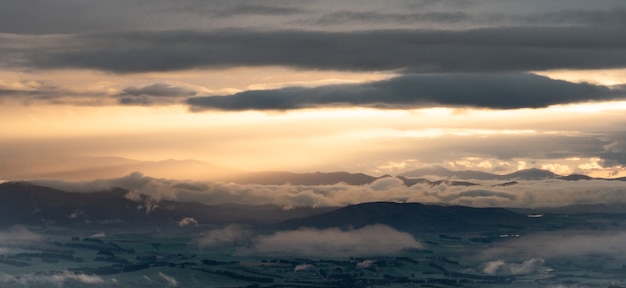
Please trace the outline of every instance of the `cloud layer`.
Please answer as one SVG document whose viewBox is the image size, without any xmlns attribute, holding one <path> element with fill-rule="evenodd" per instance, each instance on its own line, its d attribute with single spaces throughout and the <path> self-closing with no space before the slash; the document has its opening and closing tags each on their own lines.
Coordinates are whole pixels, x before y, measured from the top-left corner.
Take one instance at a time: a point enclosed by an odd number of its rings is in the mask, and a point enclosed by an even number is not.
<svg viewBox="0 0 626 288">
<path fill-rule="evenodd" d="M 78 274 L 64 270 L 63 272 L 46 274 L 38 273 L 32 273 L 16 276 L 3 273 L 0 273 L 0 283 L 8 285 L 13 285 L 18 284 L 27 287 L 43 287 L 47 286 L 60 287 L 67 283 L 78 283 L 81 285 L 95 285 L 100 286 L 106 282 L 103 278 L 94 275 Z"/>
<path fill-rule="evenodd" d="M 364 255 L 387 255 L 397 253 L 409 249 L 421 249 L 425 247 L 408 233 L 398 231 L 385 225 L 374 225 L 355 230 L 343 231 L 335 228 L 322 230 L 314 229 L 305 229 L 277 232 L 271 235 L 257 237 L 252 250 L 256 253 L 272 255 L 293 255 L 327 257 L 334 257 Z"/>
<path fill-rule="evenodd" d="M 482 256 L 490 258 L 514 255 L 525 255 L 531 257 L 542 257 L 548 259 L 558 257 L 572 257 L 577 256 L 600 255 L 622 259 L 626 258 L 626 248 L 623 244 L 626 239 L 626 232 L 620 231 L 580 231 L 569 231 L 549 232 L 525 236 L 512 240 L 501 242 L 482 252 Z"/>
<path fill-rule="evenodd" d="M 161 30 L 166 28 L 187 29 L 211 29 L 227 27 L 256 28 L 262 27 L 272 29 L 288 26 L 303 29 L 368 29 L 396 27 L 440 27 L 451 29 L 497 25 L 509 26 L 514 25 L 539 26 L 544 25 L 577 26 L 618 25 L 624 22 L 622 1 L 599 0 L 592 2 L 555 0 L 547 2 L 535 1 L 521 3 L 510 0 L 495 1 L 483 0 L 464 1 L 454 0 L 416 0 L 412 1 L 388 0 L 384 4 L 374 1 L 363 1 L 345 0 L 340 3 L 328 0 L 308 1 L 259 0 L 252 3 L 242 0 L 215 0 L 210 2 L 195 0 L 176 1 L 162 0 L 137 0 L 132 2 L 115 0 L 95 4 L 91 2 L 78 3 L 68 0 L 58 0 L 52 5 L 45 1 L 35 0 L 31 2 L 18 1 L 6 3 L 0 13 L 0 32 L 32 34 L 79 33 L 93 31 L 116 31 L 128 29 L 143 30 Z M 23 19 L 36 19 L 39 21 L 23 21 Z M 33 10 L 33 3 L 38 9 Z"/>
<path fill-rule="evenodd" d="M 24 245 L 33 242 L 38 242 L 43 240 L 42 236 L 31 231 L 24 227 L 20 226 L 14 226 L 9 229 L 4 231 L 0 231 L 0 249 L 7 246 Z"/>
<path fill-rule="evenodd" d="M 172 104 L 177 102 L 175 98 L 183 98 L 193 96 L 198 93 L 194 90 L 189 88 L 172 85 L 165 83 L 155 83 L 153 84 L 141 87 L 135 87 L 133 86 L 125 88 L 119 96 L 118 100 L 120 104 L 138 104 L 142 105 L 159 104 Z"/>
<path fill-rule="evenodd" d="M 611 89 L 607 87 L 583 83 L 573 83 L 531 74 L 438 74 L 434 75 L 406 75 L 383 81 L 352 85 L 337 85 L 312 88 L 299 88 L 295 87 L 272 90 L 247 91 L 228 96 L 195 97 L 188 100 L 193 110 L 209 109 L 234 111 L 245 110 L 283 110 L 324 107 L 351 107 L 355 106 L 375 108 L 404 109 L 445 106 L 491 108 L 498 109 L 537 108 L 551 105 L 581 102 L 614 100 L 626 97 L 626 89 L 620 88 Z"/>
<path fill-rule="evenodd" d="M 198 246 L 208 248 L 223 246 L 238 245 L 244 245 L 249 244 L 253 236 L 252 232 L 238 225 L 233 224 L 220 229 L 214 229 L 209 231 L 197 240 Z"/>
<path fill-rule="evenodd" d="M 70 191 L 102 191 L 116 186 L 131 190 L 127 196 L 131 199 L 139 199 L 138 194 L 151 195 L 152 205 L 158 205 L 158 200 L 164 199 L 191 202 L 195 201 L 207 204 L 233 203 L 255 205 L 276 205 L 286 207 L 306 206 L 311 207 L 342 206 L 367 202 L 385 201 L 404 202 L 441 203 L 480 207 L 559 207 L 578 204 L 609 204 L 626 203 L 626 181 L 591 180 L 587 181 L 567 181 L 554 179 L 537 181 L 518 181 L 517 185 L 492 187 L 499 182 L 484 182 L 479 186 L 458 186 L 417 184 L 407 188 L 399 178 L 382 178 L 368 185 L 356 186 L 342 184 L 317 186 L 271 185 L 244 185 L 214 182 L 190 182 L 146 177 L 139 173 L 134 173 L 128 176 L 115 179 L 73 183 L 41 181 L 35 183 Z"/>
<path fill-rule="evenodd" d="M 491 275 L 521 275 L 534 273 L 543 269 L 544 259 L 540 258 L 532 258 L 532 259 L 524 261 L 521 263 L 509 263 L 505 261 L 501 260 L 490 261 L 483 264 L 482 271 L 483 273 Z"/>
<path fill-rule="evenodd" d="M 621 27 L 580 28 L 560 27 L 545 28 L 507 27 L 463 30 L 459 31 L 424 30 L 403 30 L 336 32 L 302 31 L 262 31 L 224 30 L 208 32 L 180 31 L 104 33 L 46 37 L 47 45 L 43 48 L 33 44 L 43 41 L 42 36 L 14 37 L 4 34 L 0 39 L 10 38 L 14 43 L 0 45 L 3 55 L 0 59 L 0 64 L 24 66 L 43 69 L 82 68 L 122 73 L 133 72 L 170 71 L 200 68 L 218 68 L 244 66 L 265 66 L 276 65 L 307 69 L 362 71 L 376 71 L 399 70 L 418 72 L 469 72 L 528 71 L 554 69 L 585 69 L 616 68 L 626 66 L 626 41 L 614 35 L 625 35 L 626 31 Z"/>
<path fill-rule="evenodd" d="M 274 232 L 268 235 L 256 234 L 241 226 L 233 224 L 222 228 L 210 230 L 196 240 L 199 247 L 213 249 L 220 247 L 235 247 L 235 253 L 243 255 L 262 255 L 317 256 L 336 257 L 378 255 L 386 255 L 400 252 L 409 249 L 424 249 L 423 244 L 407 233 L 399 231 L 385 225 L 373 225 L 354 230 L 342 230 L 337 228 L 323 229 L 303 228 L 296 230 Z M 296 271 L 311 268 L 307 266 L 296 268 Z"/>
</svg>

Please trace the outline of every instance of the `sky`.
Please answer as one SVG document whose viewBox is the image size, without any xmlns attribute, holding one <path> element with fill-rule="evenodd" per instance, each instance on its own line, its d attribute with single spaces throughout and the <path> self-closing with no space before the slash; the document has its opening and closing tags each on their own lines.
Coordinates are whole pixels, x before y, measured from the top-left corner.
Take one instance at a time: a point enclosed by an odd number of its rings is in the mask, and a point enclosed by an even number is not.
<svg viewBox="0 0 626 288">
<path fill-rule="evenodd" d="M 268 1 L 191 1 L 0 0 L 0 180 L 58 178 L 86 180 L 100 178 L 97 172 L 80 174 L 86 168 L 144 163 L 173 159 L 205 162 L 219 168 L 210 171 L 252 171 L 279 170 L 299 172 L 332 171 L 362 172 L 373 175 L 397 174 L 418 168 L 438 165 L 454 170 L 478 170 L 501 174 L 528 168 L 546 169 L 562 175 L 577 173 L 600 177 L 626 177 L 626 38 L 626 3 L 621 0 L 546 0 L 518 1 L 510 0 Z M 172 172 L 171 178 L 185 177 Z"/>
</svg>

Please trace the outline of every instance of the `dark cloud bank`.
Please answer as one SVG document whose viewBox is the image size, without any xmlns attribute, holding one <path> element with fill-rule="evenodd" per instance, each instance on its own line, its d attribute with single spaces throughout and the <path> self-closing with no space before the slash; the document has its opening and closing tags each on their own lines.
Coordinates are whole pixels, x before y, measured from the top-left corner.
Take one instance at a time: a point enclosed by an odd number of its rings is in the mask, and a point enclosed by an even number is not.
<svg viewBox="0 0 626 288">
<path fill-rule="evenodd" d="M 539 108 L 557 104 L 620 99 L 626 95 L 624 87 L 612 88 L 585 83 L 573 83 L 531 74 L 510 73 L 512 74 L 466 74 L 408 75 L 377 82 L 353 85 L 334 85 L 315 88 L 302 88 L 294 87 L 272 90 L 263 90 L 247 91 L 228 96 L 214 96 L 190 98 L 188 102 L 194 110 L 212 109 L 217 110 L 283 110 L 320 107 L 321 106 L 354 106 L 395 109 L 400 108 L 415 108 L 435 106 L 456 106 L 505 109 L 526 108 Z"/>
<path fill-rule="evenodd" d="M 175 99 L 177 98 L 193 96 L 197 94 L 195 90 L 184 87 L 176 86 L 165 83 L 157 83 L 141 87 L 126 87 L 119 96 L 118 101 L 121 104 L 143 105 L 162 104 L 171 104 L 176 102 Z"/>
<path fill-rule="evenodd" d="M 332 12 L 324 15 L 317 20 L 316 24 L 325 25 L 335 25 L 351 23 L 367 24 L 378 23 L 421 24 L 435 23 L 440 25 L 465 23 L 471 25 L 515 25 L 538 26 L 552 25 L 575 26 L 605 26 L 618 27 L 626 24 L 626 8 L 614 8 L 603 10 L 571 9 L 530 14 L 474 13 L 459 11 L 397 12 L 393 13 L 374 11 L 355 11 L 345 10 Z"/>
<path fill-rule="evenodd" d="M 260 31 L 226 30 L 209 32 L 176 31 L 85 34 L 61 38 L 52 43 L 53 48 L 5 49 L 4 63 L 14 63 L 17 56 L 19 65 L 41 68 L 86 68 L 120 73 L 158 71 L 171 71 L 184 69 L 276 65 L 307 69 L 366 71 L 401 70 L 416 72 L 468 72 L 527 71 L 553 69 L 582 69 L 626 67 L 626 38 L 618 36 L 626 34 L 626 28 L 620 27 L 614 28 L 488 28 L 456 31 L 426 30 L 385 30 L 346 32 L 294 31 Z"/>
</svg>

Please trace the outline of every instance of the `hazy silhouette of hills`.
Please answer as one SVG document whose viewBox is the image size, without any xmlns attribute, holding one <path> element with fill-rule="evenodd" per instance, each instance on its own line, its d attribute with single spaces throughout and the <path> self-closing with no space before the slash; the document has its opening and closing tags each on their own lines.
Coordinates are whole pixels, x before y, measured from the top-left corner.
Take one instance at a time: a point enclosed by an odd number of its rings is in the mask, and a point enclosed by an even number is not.
<svg viewBox="0 0 626 288">
<path fill-rule="evenodd" d="M 574 174 L 570 174 L 572 175 L 558 177 L 558 179 L 570 181 L 587 180 L 592 180 L 595 178 L 586 175 Z"/>
<path fill-rule="evenodd" d="M 242 172 L 237 170 L 191 159 L 179 160 L 142 161 L 118 157 L 65 157 L 58 159 L 54 158 L 48 159 L 32 159 L 23 163 L 14 163 L 4 168 L 0 162 L 0 179 L 17 179 L 22 180 L 49 179 L 71 181 L 80 181 L 118 177 L 138 171 L 146 175 L 159 178 L 205 180 L 209 179 L 214 180 L 232 176 Z"/>
<path fill-rule="evenodd" d="M 433 176 L 437 177 L 465 179 L 484 180 L 539 180 L 556 178 L 556 177 L 560 176 L 550 171 L 534 168 L 521 170 L 507 174 L 496 174 L 479 171 L 469 170 L 457 171 L 453 171 L 440 166 L 433 166 L 435 167 L 422 168 L 403 173 L 400 176 L 416 178 L 414 177 L 422 177 Z"/>
<path fill-rule="evenodd" d="M 142 194 L 140 201 L 134 201 L 126 197 L 128 191 L 123 189 L 115 189 L 107 191 L 84 193 L 67 192 L 46 187 L 34 185 L 24 182 L 9 182 L 0 184 L 0 225 L 7 226 L 18 224 L 29 225 L 90 226 L 96 225 L 113 226 L 161 226 L 174 225 L 183 218 L 190 217 L 195 219 L 201 224 L 226 224 L 235 223 L 268 224 L 276 223 L 290 218 L 307 216 L 332 210 L 337 208 L 319 208 L 297 207 L 286 211 L 282 207 L 269 205 L 255 206 L 226 204 L 222 205 L 209 205 L 193 202 L 178 202 L 166 200 L 156 201 L 148 196 Z"/>
<path fill-rule="evenodd" d="M 382 224 L 390 226 L 400 230 L 414 233 L 426 231 L 477 231 L 502 226 L 513 226 L 522 225 L 528 221 L 526 215 L 522 215 L 503 208 L 476 208 L 460 206 L 448 206 L 428 205 L 416 203 L 375 202 L 352 205 L 322 214 L 296 219 L 286 220 L 278 225 L 284 229 L 294 229 L 302 227 L 327 228 L 335 227 L 355 229 L 369 225 Z"/>
<path fill-rule="evenodd" d="M 613 217 L 623 218 L 626 213 L 626 204 L 622 203 L 616 203 L 604 204 L 598 203 L 600 204 L 577 204 L 560 207 L 529 208 L 511 208 L 514 212 L 529 214 L 540 214 L 544 213 L 561 214 L 569 214 L 567 215 L 576 214 L 617 214 Z"/>
<path fill-rule="evenodd" d="M 511 181 L 507 182 L 498 184 L 492 185 L 492 187 L 503 187 L 510 186 L 518 184 L 520 184 L 516 181 Z"/>
<path fill-rule="evenodd" d="M 379 177 L 375 177 L 361 173 L 336 172 L 322 173 L 324 172 L 306 173 L 297 173 L 277 171 L 269 171 L 265 172 L 259 172 L 247 173 L 225 179 L 225 181 L 241 184 L 279 185 L 289 184 L 294 185 L 303 185 L 307 186 L 322 185 L 331 185 L 341 183 L 345 183 L 351 185 L 364 185 L 369 184 L 380 178 L 391 177 L 387 175 Z"/>
<path fill-rule="evenodd" d="M 569 181 L 588 180 L 599 180 L 626 181 L 626 177 L 618 178 L 595 178 L 584 175 L 574 174 L 567 176 L 561 176 L 550 171 L 534 168 L 521 170 L 506 174 L 495 174 L 472 170 L 454 171 L 438 166 L 418 169 L 395 176 L 407 186 L 412 186 L 416 184 L 425 184 L 431 186 L 445 185 L 450 186 L 476 186 L 482 184 L 464 180 L 470 180 L 485 181 L 492 180 L 507 181 L 500 184 L 492 185 L 492 187 L 518 185 L 517 179 L 529 181 L 551 179 L 557 179 Z M 342 183 L 353 185 L 367 185 L 381 178 L 394 177 L 389 175 L 377 177 L 361 173 L 335 172 L 296 173 L 281 171 L 264 171 L 260 172 L 243 173 L 221 179 L 223 181 L 241 184 L 280 185 L 286 184 L 311 186 L 320 185 L 330 185 Z M 440 177 L 449 179 L 430 180 L 425 177 Z M 460 180 L 452 180 L 448 178 L 458 179 Z"/>
<path fill-rule="evenodd" d="M 410 187 L 416 184 L 425 184 L 431 186 L 431 187 L 436 186 L 442 185 L 453 186 L 472 186 L 481 185 L 475 183 L 464 181 L 457 181 L 443 180 L 431 181 L 427 179 L 423 178 L 409 178 L 401 176 L 396 177 L 404 182 L 404 184 L 408 187 Z"/>
<path fill-rule="evenodd" d="M 558 177 L 558 179 L 570 181 L 589 180 L 596 180 L 615 181 L 626 181 L 626 177 L 612 178 L 601 178 L 591 177 L 586 175 L 574 174 L 570 174 L 572 175 Z"/>
</svg>

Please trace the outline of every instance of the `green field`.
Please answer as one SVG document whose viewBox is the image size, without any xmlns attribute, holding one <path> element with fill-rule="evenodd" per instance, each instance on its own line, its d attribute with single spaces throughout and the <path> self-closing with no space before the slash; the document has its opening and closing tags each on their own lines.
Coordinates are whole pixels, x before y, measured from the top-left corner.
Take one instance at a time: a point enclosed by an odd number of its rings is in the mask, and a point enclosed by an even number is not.
<svg viewBox="0 0 626 288">
<path fill-rule="evenodd" d="M 424 249 L 414 249 L 390 255 L 315 256 L 255 254 L 248 246 L 252 243 L 223 243 L 219 246 L 201 247 L 198 241 L 210 228 L 197 227 L 164 231 L 128 231 L 80 231 L 51 227 L 20 227 L 25 231 L 40 236 L 35 240 L 12 242 L 0 250 L 0 283 L 3 287 L 273 287 L 585 287 L 626 287 L 626 258 L 605 253 L 546 254 L 542 257 L 532 250 L 515 252 L 525 240 L 548 233 L 562 222 L 557 221 L 538 225 L 519 231 L 504 231 L 413 235 L 424 244 Z M 614 225 L 614 220 L 604 219 L 605 225 Z M 254 234 L 270 234 L 272 231 L 255 231 Z M 579 234 L 590 230 L 577 230 Z M 589 221 L 599 221 L 590 217 Z"/>
</svg>

